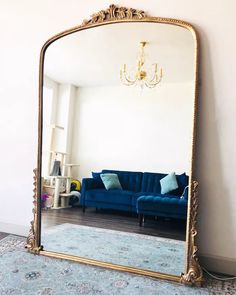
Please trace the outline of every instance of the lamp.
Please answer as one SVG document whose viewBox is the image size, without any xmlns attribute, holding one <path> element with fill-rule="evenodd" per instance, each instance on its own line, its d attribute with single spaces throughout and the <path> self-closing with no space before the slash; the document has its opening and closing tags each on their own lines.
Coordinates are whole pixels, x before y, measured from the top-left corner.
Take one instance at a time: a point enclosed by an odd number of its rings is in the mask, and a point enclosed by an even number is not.
<svg viewBox="0 0 236 295">
<path fill-rule="evenodd" d="M 147 72 L 146 68 L 145 67 L 145 60 L 144 47 L 146 46 L 147 42 L 145 41 L 141 41 L 140 44 L 141 49 L 140 51 L 140 55 L 138 60 L 136 74 L 135 72 L 134 78 L 130 78 L 130 76 L 127 72 L 126 64 L 123 65 L 123 69 L 120 70 L 120 79 L 123 84 L 127 86 L 135 85 L 140 84 L 142 88 L 144 84 L 147 88 L 153 88 L 161 82 L 163 76 L 163 72 L 162 68 L 160 68 L 160 72 L 158 75 L 158 67 L 157 63 L 153 63 L 154 69 L 154 70 L 153 74 Z"/>
</svg>

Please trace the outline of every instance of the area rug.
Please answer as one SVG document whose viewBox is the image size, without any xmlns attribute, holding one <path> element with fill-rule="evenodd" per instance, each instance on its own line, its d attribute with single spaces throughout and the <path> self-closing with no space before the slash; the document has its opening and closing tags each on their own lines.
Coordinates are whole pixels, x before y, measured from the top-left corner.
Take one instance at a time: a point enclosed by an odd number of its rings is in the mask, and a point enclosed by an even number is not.
<svg viewBox="0 0 236 295">
<path fill-rule="evenodd" d="M 127 295 L 202 295 L 210 294 L 219 295 L 231 295 L 236 294 L 236 280 L 232 282 L 221 282 L 206 278 L 206 282 L 202 288 L 193 288 L 184 286 L 180 284 L 167 282 L 167 281 L 148 278 L 142 276 L 138 276 L 122 272 L 107 270 L 102 268 L 89 266 L 77 263 L 41 256 L 36 256 L 27 252 L 24 248 L 25 242 L 24 238 L 13 236 L 9 236 L 0 241 L 0 295 L 73 295 L 77 294 L 100 295 L 114 295 L 118 294 Z"/>
<path fill-rule="evenodd" d="M 119 231 L 66 223 L 52 227 L 46 231 L 42 231 L 42 244 L 45 250 L 64 253 L 107 262 L 129 266 L 176 275 L 180 275 L 184 271 L 185 255 L 185 242 L 176 240 L 150 236 L 142 234 L 129 233 Z"/>
</svg>

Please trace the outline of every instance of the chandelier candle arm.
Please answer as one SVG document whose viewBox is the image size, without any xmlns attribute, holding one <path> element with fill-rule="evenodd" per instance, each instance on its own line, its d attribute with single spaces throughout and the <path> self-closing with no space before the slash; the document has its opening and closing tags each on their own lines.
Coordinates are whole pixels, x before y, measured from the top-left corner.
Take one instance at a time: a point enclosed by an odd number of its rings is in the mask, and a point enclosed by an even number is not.
<svg viewBox="0 0 236 295">
<path fill-rule="evenodd" d="M 120 79 L 123 84 L 127 86 L 133 85 L 137 80 L 137 77 L 135 80 L 131 80 L 130 77 L 127 76 L 126 68 L 126 64 L 124 64 L 123 69 L 123 73 L 121 68 L 120 73 Z M 123 78 L 124 75 L 125 81 Z"/>
<path fill-rule="evenodd" d="M 148 74 L 144 66 L 145 64 L 145 59 L 144 48 L 147 43 L 146 41 L 141 41 L 140 43 L 141 49 L 139 59 L 137 65 L 137 71 L 134 79 L 131 79 L 129 75 L 127 75 L 126 66 L 126 64 L 124 64 L 123 69 L 120 70 L 120 79 L 123 84 L 127 86 L 136 85 L 139 83 L 141 87 L 144 85 L 149 88 L 153 88 L 162 81 L 163 73 L 162 67 L 160 70 L 160 75 L 158 75 L 158 66 L 156 62 L 154 65 L 154 71 L 153 78 L 149 80 L 148 79 Z"/>
</svg>

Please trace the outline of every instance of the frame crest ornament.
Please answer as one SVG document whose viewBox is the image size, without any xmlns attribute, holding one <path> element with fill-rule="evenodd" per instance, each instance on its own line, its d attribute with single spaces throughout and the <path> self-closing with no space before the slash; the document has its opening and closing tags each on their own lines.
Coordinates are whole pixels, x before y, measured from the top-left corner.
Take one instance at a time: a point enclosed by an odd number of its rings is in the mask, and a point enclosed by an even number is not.
<svg viewBox="0 0 236 295">
<path fill-rule="evenodd" d="M 197 231 L 196 226 L 197 222 L 198 200 L 198 182 L 192 180 L 192 174 L 194 158 L 194 153 L 196 126 L 196 105 L 198 90 L 198 39 L 196 31 L 191 24 L 177 19 L 147 16 L 144 11 L 131 8 L 121 7 L 111 4 L 108 9 L 100 11 L 92 15 L 89 20 L 84 20 L 82 24 L 58 34 L 49 39 L 44 45 L 41 50 L 40 58 L 39 79 L 39 107 L 38 130 L 38 152 L 37 169 L 34 169 L 33 211 L 33 221 L 31 221 L 29 235 L 27 239 L 26 247 L 30 253 L 69 260 L 96 266 L 142 275 L 150 276 L 156 278 L 169 280 L 190 285 L 200 286 L 203 281 L 203 273 L 198 260 L 197 253 L 198 249 L 196 245 L 196 239 Z M 65 36 L 85 29 L 102 25 L 107 25 L 116 22 L 114 23 L 125 22 L 151 22 L 171 24 L 183 27 L 189 30 L 192 34 L 195 41 L 195 102 L 193 123 L 192 154 L 191 174 L 189 182 L 190 184 L 190 190 L 188 205 L 187 234 L 186 268 L 184 273 L 179 276 L 172 275 L 130 267 L 113 264 L 77 256 L 70 255 L 54 252 L 44 250 L 41 244 L 41 200 L 40 196 L 41 192 L 41 162 L 42 158 L 41 154 L 42 148 L 42 97 L 43 75 L 44 55 L 48 46 L 55 41 Z"/>
<path fill-rule="evenodd" d="M 92 15 L 90 20 L 85 20 L 83 21 L 83 25 L 93 24 L 103 22 L 109 20 L 131 19 L 140 19 L 146 17 L 146 15 L 144 11 L 140 10 L 132 9 L 134 8 L 119 7 L 113 4 L 111 4 L 108 9 L 99 11 L 99 12 Z"/>
</svg>

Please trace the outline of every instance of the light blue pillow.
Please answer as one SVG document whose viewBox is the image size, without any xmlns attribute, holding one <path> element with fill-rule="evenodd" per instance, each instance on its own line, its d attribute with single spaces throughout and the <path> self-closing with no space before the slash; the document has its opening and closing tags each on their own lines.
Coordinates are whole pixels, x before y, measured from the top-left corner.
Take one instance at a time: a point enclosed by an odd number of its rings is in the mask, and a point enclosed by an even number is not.
<svg viewBox="0 0 236 295">
<path fill-rule="evenodd" d="M 121 185 L 117 174 L 109 173 L 103 173 L 105 174 L 100 174 L 100 176 L 104 185 L 107 190 L 114 189 L 122 189 L 122 186 Z"/>
<path fill-rule="evenodd" d="M 173 172 L 169 174 L 160 180 L 161 190 L 161 194 L 166 194 L 178 188 L 178 185 L 176 177 L 175 172 Z"/>
</svg>

